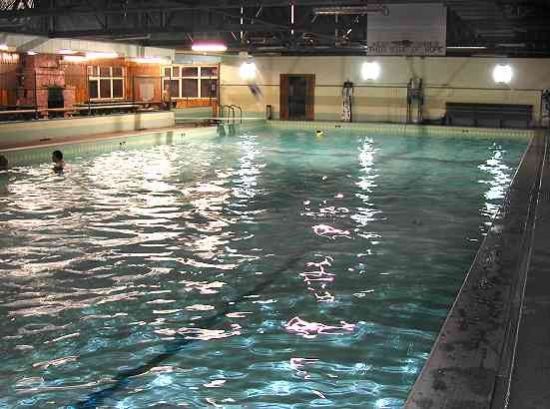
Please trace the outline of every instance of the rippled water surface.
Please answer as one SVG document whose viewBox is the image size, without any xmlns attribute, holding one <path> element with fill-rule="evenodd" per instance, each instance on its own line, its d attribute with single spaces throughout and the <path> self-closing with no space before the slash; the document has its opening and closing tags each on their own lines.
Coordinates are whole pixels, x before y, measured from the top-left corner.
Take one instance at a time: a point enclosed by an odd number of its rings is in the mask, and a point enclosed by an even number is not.
<svg viewBox="0 0 550 409">
<path fill-rule="evenodd" d="M 513 174 L 526 143 L 510 140 L 409 137 L 335 133 L 317 139 L 311 133 L 262 131 L 234 137 L 191 137 L 179 144 L 71 158 L 65 176 L 53 176 L 50 164 L 22 167 L 0 175 L 0 348 L 2 359 L 0 375 L 0 408 L 103 407 L 108 408 L 183 407 L 266 408 L 400 408 L 430 351 L 437 333 Z"/>
</svg>

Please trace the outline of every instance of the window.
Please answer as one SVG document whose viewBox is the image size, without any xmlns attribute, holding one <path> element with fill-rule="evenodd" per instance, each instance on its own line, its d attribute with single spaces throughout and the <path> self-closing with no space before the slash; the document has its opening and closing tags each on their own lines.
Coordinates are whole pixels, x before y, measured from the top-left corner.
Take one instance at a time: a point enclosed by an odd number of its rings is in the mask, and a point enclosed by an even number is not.
<svg viewBox="0 0 550 409">
<path fill-rule="evenodd" d="M 115 99 L 124 99 L 124 67 L 110 67 L 88 66 L 89 96 L 90 100 Z"/>
<path fill-rule="evenodd" d="M 181 89 L 181 96 L 185 98 L 199 98 L 198 85 L 198 80 L 196 79 L 183 78 L 181 81 L 182 84 Z"/>
<path fill-rule="evenodd" d="M 217 99 L 218 75 L 218 66 L 206 66 L 202 67 L 196 66 L 176 65 L 168 67 L 163 67 L 162 72 L 164 76 L 163 83 L 163 88 L 170 91 L 171 98 L 206 98 Z"/>
</svg>

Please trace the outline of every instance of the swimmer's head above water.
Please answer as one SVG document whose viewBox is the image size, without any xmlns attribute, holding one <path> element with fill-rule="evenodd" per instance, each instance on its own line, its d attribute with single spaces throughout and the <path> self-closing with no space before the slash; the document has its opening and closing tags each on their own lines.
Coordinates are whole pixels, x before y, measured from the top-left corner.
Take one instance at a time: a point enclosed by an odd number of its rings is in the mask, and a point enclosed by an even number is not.
<svg viewBox="0 0 550 409">
<path fill-rule="evenodd" d="M 324 136 L 324 132 L 321 130 L 316 130 L 316 133 L 315 133 L 317 137 L 321 137 Z"/>
<path fill-rule="evenodd" d="M 52 153 L 52 161 L 54 164 L 53 170 L 57 172 L 59 172 L 63 171 L 65 164 L 63 158 L 63 154 L 61 151 L 57 150 Z"/>
<path fill-rule="evenodd" d="M 2 155 L 0 155 L 0 171 L 5 170 L 7 170 L 9 165 L 8 161 L 6 157 Z"/>
</svg>

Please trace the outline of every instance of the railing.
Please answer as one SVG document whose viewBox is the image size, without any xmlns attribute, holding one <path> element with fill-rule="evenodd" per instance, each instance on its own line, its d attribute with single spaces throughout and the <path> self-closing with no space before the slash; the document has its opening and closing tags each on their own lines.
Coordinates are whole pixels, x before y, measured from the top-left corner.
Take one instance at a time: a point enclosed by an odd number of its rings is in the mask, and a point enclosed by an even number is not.
<svg viewBox="0 0 550 409">
<path fill-rule="evenodd" d="M 233 104 L 233 105 L 230 106 L 233 108 L 233 118 L 235 118 L 235 109 L 239 110 L 239 116 L 240 114 L 239 120 L 241 121 L 238 123 L 242 124 L 243 122 L 243 111 L 241 107 Z"/>
<path fill-rule="evenodd" d="M 243 122 L 243 112 L 241 107 L 237 105 L 231 104 L 233 105 L 221 105 L 220 108 L 220 118 L 223 122 L 224 115 L 227 110 L 227 115 L 228 123 L 230 119 L 231 120 L 231 124 L 235 126 L 236 120 L 236 112 L 234 111 L 238 110 L 239 112 L 239 123 L 242 124 Z"/>
<path fill-rule="evenodd" d="M 233 122 L 234 125 L 235 121 L 235 111 L 232 105 L 221 105 L 220 108 L 220 118 L 222 121 L 223 122 L 224 117 L 225 119 L 225 112 L 227 109 L 227 118 L 228 120 L 232 119 L 230 117 L 231 115 Z"/>
</svg>

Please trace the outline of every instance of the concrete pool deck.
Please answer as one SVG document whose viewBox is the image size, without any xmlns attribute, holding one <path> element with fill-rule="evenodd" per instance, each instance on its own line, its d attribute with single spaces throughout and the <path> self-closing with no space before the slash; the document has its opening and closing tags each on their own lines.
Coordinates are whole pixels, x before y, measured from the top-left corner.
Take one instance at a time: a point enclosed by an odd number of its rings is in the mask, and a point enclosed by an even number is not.
<svg viewBox="0 0 550 409">
<path fill-rule="evenodd" d="M 505 201 L 480 249 L 437 339 L 430 356 L 409 396 L 405 408 L 410 409 L 455 409 L 508 408 L 517 409 L 546 408 L 550 395 L 548 387 L 550 380 L 550 278 L 548 271 L 550 260 L 550 146 L 550 134 L 539 133 L 533 137 L 517 171 Z"/>
</svg>

